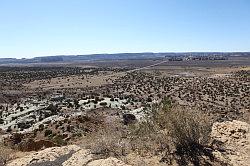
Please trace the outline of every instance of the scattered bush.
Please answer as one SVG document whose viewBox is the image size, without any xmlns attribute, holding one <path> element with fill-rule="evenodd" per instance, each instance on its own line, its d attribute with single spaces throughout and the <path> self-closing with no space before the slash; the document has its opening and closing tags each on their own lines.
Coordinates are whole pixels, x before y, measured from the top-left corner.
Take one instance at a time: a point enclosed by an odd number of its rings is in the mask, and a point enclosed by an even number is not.
<svg viewBox="0 0 250 166">
<path fill-rule="evenodd" d="M 55 135 L 57 136 L 53 137 L 52 141 L 58 145 L 65 145 L 68 143 L 64 141 L 63 136 L 59 135 Z"/>
<path fill-rule="evenodd" d="M 45 137 L 51 135 L 52 134 L 52 130 L 47 129 L 46 131 L 45 129 L 44 135 Z"/>
<path fill-rule="evenodd" d="M 4 124 L 4 121 L 1 117 L 0 120 L 0 124 Z"/>
<path fill-rule="evenodd" d="M 106 106 L 107 104 L 107 102 L 101 102 L 100 105 L 102 106 Z"/>
</svg>

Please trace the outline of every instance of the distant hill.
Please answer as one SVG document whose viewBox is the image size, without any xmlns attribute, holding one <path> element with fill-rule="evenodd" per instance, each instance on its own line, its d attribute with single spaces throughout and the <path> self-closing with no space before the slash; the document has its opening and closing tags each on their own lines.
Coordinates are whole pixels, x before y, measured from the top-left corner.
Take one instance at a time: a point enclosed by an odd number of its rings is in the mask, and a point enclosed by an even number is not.
<svg viewBox="0 0 250 166">
<path fill-rule="evenodd" d="M 80 55 L 59 55 L 55 56 L 37 57 L 29 59 L 25 59 L 25 58 L 21 59 L 9 58 L 0 58 L 0 64 L 15 64 L 40 63 L 50 63 L 63 62 L 86 61 L 107 60 L 119 60 L 140 59 L 145 59 L 160 58 L 178 56 L 211 56 L 215 55 L 226 56 L 250 56 L 250 52 L 226 52 L 228 53 L 220 52 L 193 52 L 173 53 L 153 53 L 147 52 L 145 53 L 128 53 L 108 54 L 100 54 Z"/>
</svg>

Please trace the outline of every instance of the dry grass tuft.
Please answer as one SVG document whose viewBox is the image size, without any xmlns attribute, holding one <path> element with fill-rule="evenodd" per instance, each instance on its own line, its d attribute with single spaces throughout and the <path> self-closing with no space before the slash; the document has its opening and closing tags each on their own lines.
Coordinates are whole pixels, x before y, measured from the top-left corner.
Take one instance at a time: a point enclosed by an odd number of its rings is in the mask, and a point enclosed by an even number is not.
<svg viewBox="0 0 250 166">
<path fill-rule="evenodd" d="M 107 157 L 111 156 L 115 157 L 124 156 L 129 152 L 130 146 L 128 140 L 125 136 L 124 138 L 124 131 L 115 129 L 116 128 L 108 127 L 93 133 L 92 133 L 86 137 L 84 143 L 83 143 L 86 148 L 91 149 L 91 151 L 92 153 L 103 157 Z"/>
</svg>

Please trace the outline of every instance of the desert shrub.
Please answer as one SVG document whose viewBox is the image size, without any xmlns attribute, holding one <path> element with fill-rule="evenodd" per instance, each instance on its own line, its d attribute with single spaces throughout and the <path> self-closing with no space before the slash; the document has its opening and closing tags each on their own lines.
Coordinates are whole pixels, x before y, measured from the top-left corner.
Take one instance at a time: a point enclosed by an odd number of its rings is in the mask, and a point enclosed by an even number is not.
<svg viewBox="0 0 250 166">
<path fill-rule="evenodd" d="M 24 109 L 23 107 L 20 107 L 20 110 L 21 112 L 25 110 Z"/>
<path fill-rule="evenodd" d="M 173 106 L 169 100 L 165 100 L 160 104 L 153 105 L 153 106 L 149 115 L 148 120 L 156 127 L 157 125 L 158 130 L 163 130 L 167 131 L 173 143 L 178 147 L 181 145 L 186 146 L 193 143 L 203 145 L 208 144 L 209 140 L 209 136 L 211 132 L 212 126 L 211 121 L 207 115 L 191 108 L 184 107 L 178 106 Z"/>
<path fill-rule="evenodd" d="M 56 113 L 56 112 L 58 108 L 56 105 L 50 104 L 46 109 L 51 111 L 52 113 Z"/>
<path fill-rule="evenodd" d="M 0 120 L 0 124 L 4 124 L 4 121 L 1 117 Z"/>
<path fill-rule="evenodd" d="M 170 100 L 164 99 L 162 103 L 153 105 L 148 113 L 148 117 L 143 121 L 138 124 L 136 124 L 132 130 L 132 135 L 133 141 L 130 142 L 134 150 L 139 149 L 148 152 L 161 153 L 165 153 L 165 158 L 172 158 L 172 156 L 167 156 L 171 153 L 169 152 L 174 150 L 177 162 L 181 165 L 185 165 L 190 162 L 196 165 L 200 163 L 200 156 L 204 155 L 210 157 L 212 157 L 208 147 L 210 133 L 211 133 L 212 124 L 209 118 L 203 113 L 202 115 L 199 111 L 189 108 L 172 105 Z"/>
<path fill-rule="evenodd" d="M 44 130 L 44 125 L 42 124 L 40 124 L 38 128 L 39 128 L 40 131 Z"/>
<path fill-rule="evenodd" d="M 150 112 L 149 119 L 154 126 L 160 130 L 164 131 L 169 136 L 167 137 L 171 140 L 167 143 L 174 148 L 180 165 L 187 165 L 187 163 L 191 162 L 196 165 L 200 162 L 200 156 L 205 155 L 211 157 L 211 155 L 207 148 L 208 146 L 212 125 L 211 121 L 206 114 L 200 112 L 191 108 L 184 107 L 178 106 L 173 106 L 169 100 L 165 100 L 160 104 L 154 106 Z"/>
<path fill-rule="evenodd" d="M 46 131 L 45 129 L 44 135 L 45 137 L 51 135 L 52 134 L 52 130 L 47 129 Z"/>
<path fill-rule="evenodd" d="M 101 102 L 100 105 L 102 106 L 106 106 L 107 104 L 107 102 Z"/>
<path fill-rule="evenodd" d="M 167 133 L 158 129 L 160 128 L 151 121 L 146 120 L 139 123 L 135 124 L 129 126 L 129 137 L 131 150 L 137 153 L 142 156 L 150 154 L 153 155 L 157 155 L 163 153 L 168 153 L 169 151 L 169 141 Z"/>
<path fill-rule="evenodd" d="M 211 125 L 212 125 L 209 121 L 206 116 L 202 115 L 197 111 L 186 110 L 177 108 L 178 109 L 173 109 L 171 113 L 169 115 L 169 120 L 170 124 L 169 131 L 172 138 L 173 142 L 179 150 L 189 151 L 193 150 L 194 146 L 203 145 L 204 145 L 208 144 L 209 140 L 209 136 L 211 132 Z"/>
<path fill-rule="evenodd" d="M 11 126 L 9 126 L 6 131 L 7 132 L 12 132 L 12 130 Z"/>
<path fill-rule="evenodd" d="M 147 102 L 152 102 L 152 98 L 148 97 L 147 100 Z"/>
<path fill-rule="evenodd" d="M 127 108 L 123 105 L 119 107 L 123 110 L 124 110 Z"/>
<path fill-rule="evenodd" d="M 68 143 L 64 141 L 63 136 L 59 135 L 55 135 L 57 136 L 53 137 L 52 141 L 58 145 L 65 145 Z"/>
<path fill-rule="evenodd" d="M 187 165 L 188 162 L 192 162 L 195 165 L 199 165 L 200 161 L 200 156 L 205 155 L 211 157 L 211 155 L 207 149 L 209 141 L 212 125 L 206 115 L 202 114 L 197 111 L 190 110 L 181 108 L 174 108 L 176 109 L 172 109 L 168 116 L 169 122 L 168 130 L 173 143 L 176 149 L 176 154 L 180 157 L 179 161 L 181 165 Z"/>
</svg>

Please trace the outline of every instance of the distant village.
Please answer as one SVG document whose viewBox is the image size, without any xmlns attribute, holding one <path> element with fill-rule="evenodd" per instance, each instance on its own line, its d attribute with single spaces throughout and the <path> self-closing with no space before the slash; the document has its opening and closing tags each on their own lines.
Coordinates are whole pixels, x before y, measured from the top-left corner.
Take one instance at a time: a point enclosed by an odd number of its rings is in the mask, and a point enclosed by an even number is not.
<svg viewBox="0 0 250 166">
<path fill-rule="evenodd" d="M 217 54 L 205 54 L 205 53 L 201 55 L 191 55 L 193 54 L 188 55 L 184 54 L 183 56 L 170 56 L 172 57 L 166 56 L 166 58 L 170 61 L 197 61 L 212 60 L 228 60 L 228 56 Z"/>
</svg>

